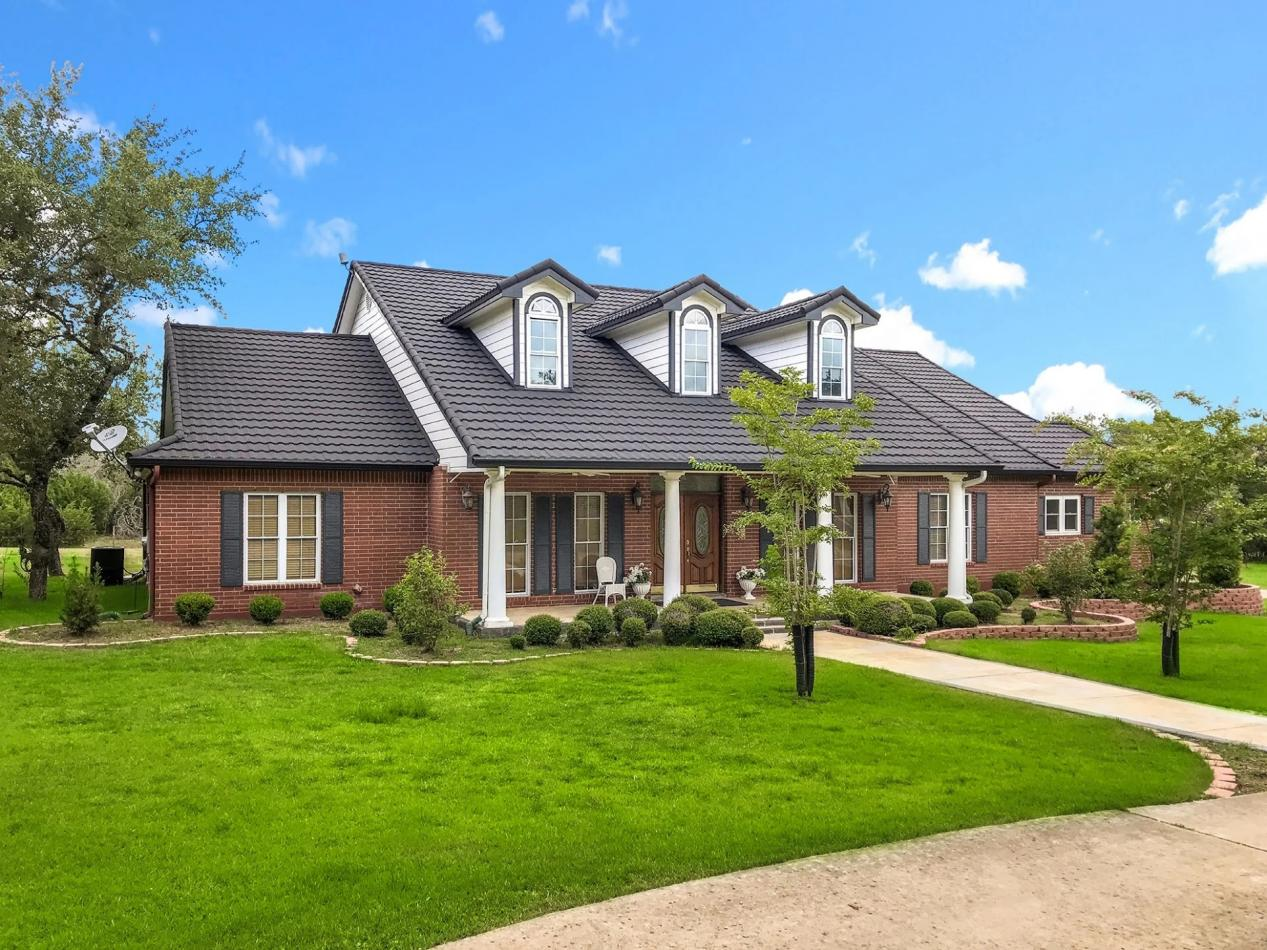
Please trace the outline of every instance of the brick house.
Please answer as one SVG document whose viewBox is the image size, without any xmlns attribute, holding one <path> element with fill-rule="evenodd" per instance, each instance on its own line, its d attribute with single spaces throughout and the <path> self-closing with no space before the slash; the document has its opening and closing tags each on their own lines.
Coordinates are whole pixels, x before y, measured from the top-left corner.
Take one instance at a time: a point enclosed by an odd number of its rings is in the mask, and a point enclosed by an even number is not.
<svg viewBox="0 0 1267 950">
<path fill-rule="evenodd" d="M 1096 497 L 1078 486 L 1064 453 L 1078 434 L 1063 426 L 1038 429 L 1034 420 L 915 353 L 866 349 L 866 333 L 880 315 L 843 287 L 762 312 L 703 274 L 661 292 L 589 284 L 549 259 L 510 277 L 353 261 L 331 334 L 307 334 L 185 325 L 167 325 L 161 438 L 129 458 L 148 473 L 146 499 L 153 612 L 167 618 L 178 593 L 203 589 L 216 596 L 222 614 L 242 613 L 253 595 L 277 592 L 292 613 L 312 612 L 325 591 L 351 590 L 362 606 L 377 606 L 408 555 L 424 545 L 442 551 L 489 627 L 508 626 L 507 608 L 591 601 L 598 556 L 651 565 L 655 587 L 668 599 L 685 589 L 737 594 L 736 569 L 758 562 L 765 542 L 755 531 L 739 538 L 723 528 L 750 500 L 740 480 L 690 471 L 692 457 L 758 468 L 761 456 L 734 423 L 726 392 L 744 369 L 767 373 L 795 365 L 828 403 L 865 392 L 877 400 L 870 433 L 882 443 L 848 483 L 824 499 L 820 519 L 834 523 L 842 536 L 815 552 L 822 582 L 903 591 L 917 577 L 964 595 L 966 581 L 1039 560 L 1045 545 L 1092 533 Z"/>
</svg>

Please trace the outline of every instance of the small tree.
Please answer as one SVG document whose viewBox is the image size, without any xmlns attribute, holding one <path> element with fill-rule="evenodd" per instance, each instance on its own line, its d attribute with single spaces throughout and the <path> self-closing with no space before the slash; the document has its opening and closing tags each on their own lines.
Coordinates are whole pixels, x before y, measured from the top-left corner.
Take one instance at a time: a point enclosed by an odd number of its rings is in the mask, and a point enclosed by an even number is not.
<svg viewBox="0 0 1267 950">
<path fill-rule="evenodd" d="M 1162 675 L 1179 676 L 1179 631 L 1191 622 L 1190 605 L 1207 595 L 1213 586 L 1202 577 L 1210 563 L 1243 543 L 1247 534 L 1260 532 L 1267 495 L 1248 503 L 1241 487 L 1253 479 L 1255 464 L 1267 444 L 1267 429 L 1256 412 L 1245 416 L 1235 407 L 1216 407 L 1191 392 L 1179 392 L 1175 398 L 1196 410 L 1195 418 L 1184 418 L 1163 408 L 1156 397 L 1148 393 L 1131 394 L 1153 407 L 1152 420 L 1061 420 L 1080 427 L 1088 436 L 1071 448 L 1070 458 L 1083 466 L 1083 481 L 1109 489 L 1139 527 L 1134 536 L 1144 556 L 1135 597 L 1150 608 L 1150 618 L 1162 626 Z"/>
<path fill-rule="evenodd" d="M 1094 572 L 1089 547 L 1085 543 L 1077 542 L 1054 547 L 1049 551 L 1044 568 L 1044 580 L 1052 595 L 1058 602 L 1067 623 L 1073 624 L 1075 612 L 1080 609 L 1094 580 Z"/>
<path fill-rule="evenodd" d="M 424 548 L 408 559 L 404 576 L 396 588 L 398 592 L 393 614 L 404 642 L 432 651 L 454 616 L 464 610 L 458 601 L 458 583 L 455 575 L 448 572 L 443 554 Z"/>
<path fill-rule="evenodd" d="M 101 586 L 98 577 L 73 569 L 66 578 L 63 608 L 60 617 L 63 627 L 74 636 L 84 636 L 96 629 L 99 623 Z"/>
<path fill-rule="evenodd" d="M 813 386 L 805 382 L 798 370 L 787 369 L 778 381 L 748 370 L 728 396 L 739 412 L 733 418 L 762 451 L 760 471 L 750 471 L 729 463 L 691 460 L 695 468 L 744 478 L 757 503 L 726 525 L 727 532 L 742 534 L 750 527 L 764 528 L 772 536 L 774 556 L 767 562 L 766 593 L 770 606 L 792 626 L 798 696 L 812 696 L 814 676 L 813 626 L 821 607 L 817 573 L 809 564 L 808 551 L 821 540 L 833 539 L 839 532 L 833 527 L 818 525 L 819 500 L 853 475 L 860 459 L 880 446 L 874 438 L 858 438 L 853 434 L 871 423 L 866 414 L 875 406 L 872 398 L 859 394 L 847 405 L 806 409 L 801 404 L 813 398 Z"/>
<path fill-rule="evenodd" d="M 1094 585 L 1098 590 L 1100 596 L 1111 598 L 1129 597 L 1134 581 L 1134 574 L 1130 559 L 1130 527 L 1123 506 L 1116 504 L 1106 504 L 1095 521 L 1095 536 L 1090 554 L 1094 576 Z"/>
</svg>

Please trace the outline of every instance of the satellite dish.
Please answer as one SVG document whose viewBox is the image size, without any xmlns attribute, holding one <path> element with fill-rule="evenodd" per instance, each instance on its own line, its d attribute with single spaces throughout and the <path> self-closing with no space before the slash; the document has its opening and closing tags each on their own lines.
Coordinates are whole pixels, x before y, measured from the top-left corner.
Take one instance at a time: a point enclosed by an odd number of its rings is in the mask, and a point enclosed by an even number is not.
<svg viewBox="0 0 1267 950">
<path fill-rule="evenodd" d="M 90 449 L 96 453 L 102 453 L 111 452 L 121 444 L 128 434 L 125 426 L 117 425 L 98 431 L 91 432 Z M 95 423 L 91 428 L 96 429 Z"/>
</svg>

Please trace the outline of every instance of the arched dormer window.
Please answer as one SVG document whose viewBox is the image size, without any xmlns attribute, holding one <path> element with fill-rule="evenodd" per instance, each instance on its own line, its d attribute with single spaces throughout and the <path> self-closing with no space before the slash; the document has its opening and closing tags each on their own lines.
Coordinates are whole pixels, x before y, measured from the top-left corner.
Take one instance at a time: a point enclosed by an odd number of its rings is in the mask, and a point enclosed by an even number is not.
<svg viewBox="0 0 1267 950">
<path fill-rule="evenodd" d="M 714 351 L 712 321 L 708 313 L 701 308 L 694 307 L 687 310 L 682 319 L 682 375 L 681 392 L 685 394 L 712 394 L 713 364 Z"/>
<path fill-rule="evenodd" d="M 548 294 L 538 294 L 529 301 L 526 309 L 528 324 L 528 373 L 527 384 L 531 387 L 559 387 L 561 379 L 562 312 L 558 301 Z"/>
<path fill-rule="evenodd" d="M 820 397 L 826 399 L 844 399 L 846 392 L 845 384 L 847 339 L 845 325 L 837 318 L 829 318 L 822 323 L 819 336 L 819 365 L 820 369 L 819 388 Z"/>
</svg>

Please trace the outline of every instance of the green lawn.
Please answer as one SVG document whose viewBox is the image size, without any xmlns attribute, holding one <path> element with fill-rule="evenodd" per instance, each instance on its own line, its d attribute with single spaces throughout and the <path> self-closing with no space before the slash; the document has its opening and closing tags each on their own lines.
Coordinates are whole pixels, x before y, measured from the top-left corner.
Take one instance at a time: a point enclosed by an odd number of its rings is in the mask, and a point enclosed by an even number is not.
<svg viewBox="0 0 1267 950">
<path fill-rule="evenodd" d="M 2 582 L 0 588 L 0 630 L 20 625 L 57 622 L 62 607 L 64 579 L 51 576 L 47 600 L 40 602 L 28 600 L 26 580 L 18 573 L 18 555 L 14 548 L 0 548 L 0 558 Z M 102 592 L 102 610 L 124 613 L 143 613 L 147 608 L 147 594 L 145 584 L 104 588 Z M 64 568 L 69 571 L 75 566 L 85 571 L 89 563 L 89 548 L 63 548 L 62 555 Z M 141 561 L 139 546 L 134 542 L 113 542 L 103 539 L 103 543 L 122 543 L 126 545 L 125 566 L 130 571 L 139 569 Z"/>
<path fill-rule="evenodd" d="M 1262 587 L 1267 587 L 1267 562 L 1252 562 L 1243 564 L 1241 575 L 1241 580 L 1245 583 L 1253 584 Z"/>
<path fill-rule="evenodd" d="M 1267 714 L 1267 617 L 1198 612 L 1195 625 L 1180 634 L 1181 678 L 1162 677 L 1160 670 L 1160 629 L 1155 623 L 1140 624 L 1140 639 L 1133 642 L 1117 643 L 1047 640 L 991 640 L 929 641 L 934 649 L 1126 686 L 1160 694 L 1226 707 Z"/>
<path fill-rule="evenodd" d="M 1182 746 L 1117 722 L 1074 716 L 822 660 L 814 702 L 795 700 L 791 656 L 764 652 L 652 648 L 595 651 L 512 666 L 401 668 L 348 659 L 337 636 L 291 632 L 76 652 L 0 646 L 0 946 L 416 947 L 622 893 L 771 862 L 982 824 L 1199 797 L 1209 778 L 1205 766 Z"/>
</svg>

